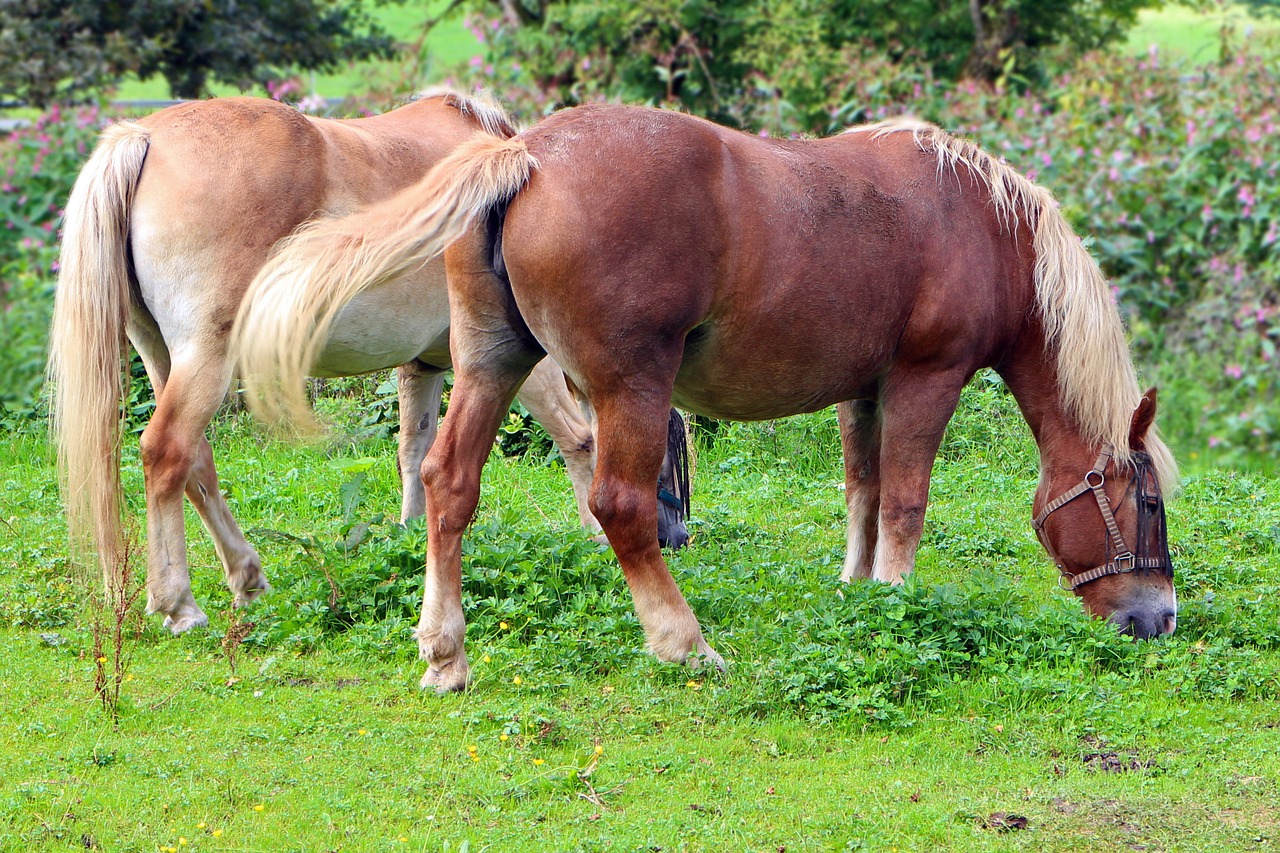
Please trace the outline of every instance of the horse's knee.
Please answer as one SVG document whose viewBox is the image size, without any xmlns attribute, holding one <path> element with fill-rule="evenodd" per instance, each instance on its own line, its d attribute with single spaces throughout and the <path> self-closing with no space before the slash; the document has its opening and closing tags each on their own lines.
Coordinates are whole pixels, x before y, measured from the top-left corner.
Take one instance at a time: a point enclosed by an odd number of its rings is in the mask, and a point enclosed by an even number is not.
<svg viewBox="0 0 1280 853">
<path fill-rule="evenodd" d="M 461 475 L 454 466 L 442 465 L 429 455 L 421 465 L 420 474 L 427 501 L 427 509 L 431 516 L 430 522 L 436 530 L 460 532 L 470 523 L 479 504 L 479 483 Z"/>
</svg>

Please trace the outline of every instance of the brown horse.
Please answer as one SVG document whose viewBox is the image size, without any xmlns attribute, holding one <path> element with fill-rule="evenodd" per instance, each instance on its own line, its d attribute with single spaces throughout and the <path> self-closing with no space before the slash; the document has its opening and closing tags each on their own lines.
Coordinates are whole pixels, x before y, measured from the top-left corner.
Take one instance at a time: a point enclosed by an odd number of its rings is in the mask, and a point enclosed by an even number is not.
<svg viewBox="0 0 1280 853">
<path fill-rule="evenodd" d="M 148 516 L 148 605 L 176 633 L 208 621 L 190 592 L 183 514 L 184 491 L 211 534 L 237 605 L 251 599 L 267 587 L 258 555 L 242 534 L 221 493 L 205 431 L 232 378 L 226 339 L 243 294 L 274 243 L 318 212 L 341 213 L 389 196 L 419 178 L 477 131 L 505 138 L 516 132 L 503 112 L 491 104 L 452 94 L 437 94 L 379 116 L 346 121 L 307 117 L 290 107 L 267 99 L 233 98 L 183 104 L 108 129 L 77 182 L 67 208 L 51 348 L 54 421 L 73 538 L 91 529 L 106 573 L 117 564 L 121 543 L 119 497 L 119 405 L 122 390 L 120 365 L 126 334 L 142 357 L 157 397 L 155 412 L 141 439 Z M 437 261 L 418 268 L 373 302 L 372 317 L 354 309 L 337 325 L 315 372 L 322 375 L 348 375 L 400 364 L 399 460 L 404 479 L 402 519 L 423 514 L 424 496 L 417 472 L 435 433 L 448 351 L 449 316 L 443 263 Z M 521 399 L 561 448 L 576 492 L 583 525 L 600 530 L 587 508 L 586 493 L 591 477 L 593 436 L 558 370 L 549 361 L 522 387 Z"/>
<path fill-rule="evenodd" d="M 650 648 L 661 660 L 720 663 L 651 540 L 656 506 L 649 484 L 660 467 L 668 402 L 719 418 L 769 419 L 841 403 L 851 534 L 844 576 L 898 582 L 912 567 L 922 528 L 933 460 L 964 384 L 984 365 L 996 368 L 1016 398 L 1041 450 L 1041 481 L 1034 498 L 1036 525 L 1051 555 L 1087 610 L 1142 638 L 1173 631 L 1177 611 L 1159 496 L 1176 478 L 1172 456 L 1154 431 L 1155 394 L 1141 395 L 1109 286 L 1047 192 L 975 146 L 926 124 L 902 121 L 863 127 L 829 139 L 798 141 L 759 139 L 672 111 L 598 105 L 562 111 L 512 139 L 478 138 L 463 146 L 420 183 L 385 203 L 295 236 L 255 282 L 239 319 L 244 362 L 262 376 L 282 373 L 276 350 L 252 346 L 268 340 L 285 352 L 299 350 L 317 314 L 322 328 L 353 296 L 365 297 L 447 247 L 456 385 L 439 439 L 422 466 L 430 527 L 423 614 L 417 632 L 421 656 L 430 663 L 422 686 L 461 690 L 468 678 L 460 594 L 460 540 L 478 501 L 480 471 L 499 418 L 523 376 L 548 352 L 595 407 L 599 456 L 589 499 L 625 571 Z M 285 389 L 298 405 L 301 375 L 284 366 Z"/>
</svg>

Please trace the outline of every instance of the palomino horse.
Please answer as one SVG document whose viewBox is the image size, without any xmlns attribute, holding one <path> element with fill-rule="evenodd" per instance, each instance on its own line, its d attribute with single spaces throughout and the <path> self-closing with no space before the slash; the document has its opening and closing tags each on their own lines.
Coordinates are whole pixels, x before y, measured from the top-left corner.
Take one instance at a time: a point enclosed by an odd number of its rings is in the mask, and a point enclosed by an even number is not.
<svg viewBox="0 0 1280 853">
<path fill-rule="evenodd" d="M 301 348 L 318 312 L 321 327 L 353 297 L 366 298 L 447 246 L 456 384 L 440 435 L 422 467 L 431 527 L 419 648 L 430 666 L 421 683 L 441 691 L 461 689 L 469 679 L 460 596 L 460 540 L 478 502 L 479 476 L 497 423 L 520 380 L 547 352 L 598 412 L 597 463 L 589 501 L 622 565 L 651 650 L 662 660 L 720 664 L 651 539 L 656 503 L 649 484 L 660 467 L 668 402 L 719 418 L 766 419 L 841 404 L 851 529 L 844 575 L 897 582 L 912 568 L 922 529 L 932 463 L 962 388 L 980 367 L 994 366 L 1014 394 L 1040 448 L 1042 477 L 1034 498 L 1037 530 L 1054 561 L 1087 610 L 1142 638 L 1174 630 L 1176 605 L 1159 496 L 1176 478 L 1172 456 L 1153 430 L 1155 393 L 1140 394 L 1109 285 L 1046 191 L 973 145 L 920 122 L 898 121 L 854 129 L 831 139 L 797 141 L 760 139 L 675 112 L 594 104 L 560 112 L 512 139 L 477 138 L 459 149 L 420 183 L 386 202 L 295 236 L 250 289 L 238 326 L 248 373 L 279 376 L 282 365 L 268 341 L 287 351 Z M 284 388 L 298 406 L 302 376 L 285 369 Z"/>
<path fill-rule="evenodd" d="M 68 203 L 51 348 L 54 419 L 73 538 L 90 528 L 107 573 L 117 562 L 121 545 L 119 497 L 119 435 L 120 367 L 126 332 L 144 362 L 157 396 L 156 411 L 141 439 L 148 516 L 148 606 L 176 633 L 208 621 L 190 591 L 184 530 L 183 493 L 194 505 L 211 535 L 237 605 L 249 601 L 267 587 L 258 555 L 242 534 L 221 493 L 205 431 L 232 378 L 226 340 L 243 294 L 274 243 L 317 212 L 342 213 L 385 197 L 419 179 L 457 145 L 480 131 L 506 138 L 516 132 L 500 108 L 453 93 L 424 98 L 384 115 L 348 121 L 311 118 L 269 99 L 236 98 L 184 104 L 109 128 L 78 180 Z M 320 375 L 349 375 L 400 364 L 399 462 L 404 478 L 402 520 L 424 513 L 424 497 L 417 471 L 436 430 L 444 371 L 450 365 L 448 307 L 443 262 L 432 262 L 407 274 L 395 289 L 379 295 L 372 315 L 352 311 L 335 329 L 315 372 Z M 549 361 L 524 384 L 520 398 L 557 443 L 566 460 L 584 526 L 600 530 L 585 502 L 593 461 L 593 437 L 559 371 Z M 682 523 L 666 535 L 675 544 L 687 538 Z"/>
</svg>

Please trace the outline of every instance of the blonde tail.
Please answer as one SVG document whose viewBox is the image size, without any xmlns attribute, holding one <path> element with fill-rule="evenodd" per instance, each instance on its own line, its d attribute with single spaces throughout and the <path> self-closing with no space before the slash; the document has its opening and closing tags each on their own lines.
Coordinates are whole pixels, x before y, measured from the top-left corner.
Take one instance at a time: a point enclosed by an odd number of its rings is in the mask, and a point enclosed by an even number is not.
<svg viewBox="0 0 1280 853">
<path fill-rule="evenodd" d="M 51 392 L 51 430 L 55 440 L 73 555 L 84 556 L 90 531 L 108 586 L 121 554 L 120 443 L 120 405 L 124 389 L 124 358 L 130 286 L 127 252 L 131 203 L 149 146 L 149 131 L 140 125 L 123 121 L 108 128 L 74 185 L 65 212 L 59 274 L 51 332 L 47 377 Z"/>
<path fill-rule="evenodd" d="M 230 350 L 244 381 L 248 403 L 260 418 L 314 432 L 317 428 L 304 394 L 305 379 L 324 347 L 336 316 L 356 295 L 415 270 L 464 234 L 475 218 L 512 197 L 525 185 L 537 164 L 520 138 L 500 138 L 481 133 L 440 162 L 418 183 L 387 199 L 346 217 L 310 222 L 282 242 L 247 290 L 233 330 Z"/>
</svg>

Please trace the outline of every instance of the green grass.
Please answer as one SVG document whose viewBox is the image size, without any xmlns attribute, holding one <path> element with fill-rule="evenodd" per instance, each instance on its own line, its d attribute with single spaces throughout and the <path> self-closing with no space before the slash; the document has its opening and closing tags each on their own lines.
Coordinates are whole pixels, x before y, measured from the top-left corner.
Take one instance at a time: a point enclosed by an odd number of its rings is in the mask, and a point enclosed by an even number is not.
<svg viewBox="0 0 1280 853">
<path fill-rule="evenodd" d="M 1000 391 L 971 387 L 939 459 L 918 573 L 900 590 L 868 584 L 837 590 L 843 517 L 833 417 L 827 413 L 770 424 L 725 425 L 698 458 L 693 547 L 671 558 L 671 568 L 731 671 L 712 678 L 648 658 L 614 559 L 578 532 L 563 471 L 532 461 L 491 458 L 466 566 L 468 641 L 476 682 L 467 694 L 442 698 L 417 692 L 420 669 L 409 634 L 420 589 L 421 530 L 377 524 L 357 554 L 343 554 L 345 459 L 373 459 L 353 521 L 397 511 L 392 443 L 366 435 L 358 406 L 327 402 L 337 438 L 321 449 L 271 443 L 243 418 L 220 419 L 212 437 L 232 506 L 261 549 L 275 589 L 243 614 L 256 624 L 230 664 L 221 642 L 229 625 L 229 599 L 209 543 L 190 517 L 195 592 L 213 618 L 210 629 L 171 639 L 151 617 L 138 623 L 116 728 L 92 694 L 92 642 L 82 580 L 68 574 L 53 478 L 40 436 L 0 435 L 0 634 L 7 652 L 0 673 L 0 849 L 215 850 L 886 850 L 1261 850 L 1277 835 L 1275 739 L 1280 643 L 1280 479 L 1221 470 L 1192 471 L 1170 514 L 1182 609 L 1177 636 L 1136 645 L 1086 617 L 1061 590 L 1026 523 L 1037 463 L 1023 423 Z M 126 487 L 140 519 L 136 442 L 127 443 Z M 999 814 L 1026 817 L 1026 829 L 998 831 Z M 313 539 L 311 551 L 262 529 Z"/>
<path fill-rule="evenodd" d="M 1130 31 L 1127 41 L 1129 53 L 1145 54 L 1154 44 L 1166 56 L 1198 63 L 1211 62 L 1218 58 L 1221 50 L 1222 30 L 1224 26 L 1231 28 L 1233 41 L 1249 40 L 1255 42 L 1280 35 L 1280 19 L 1272 17 L 1257 17 L 1249 14 L 1246 8 L 1238 3 L 1213 11 L 1203 11 L 1170 3 L 1159 9 L 1150 9 L 1140 12 L 1137 24 Z"/>
</svg>

